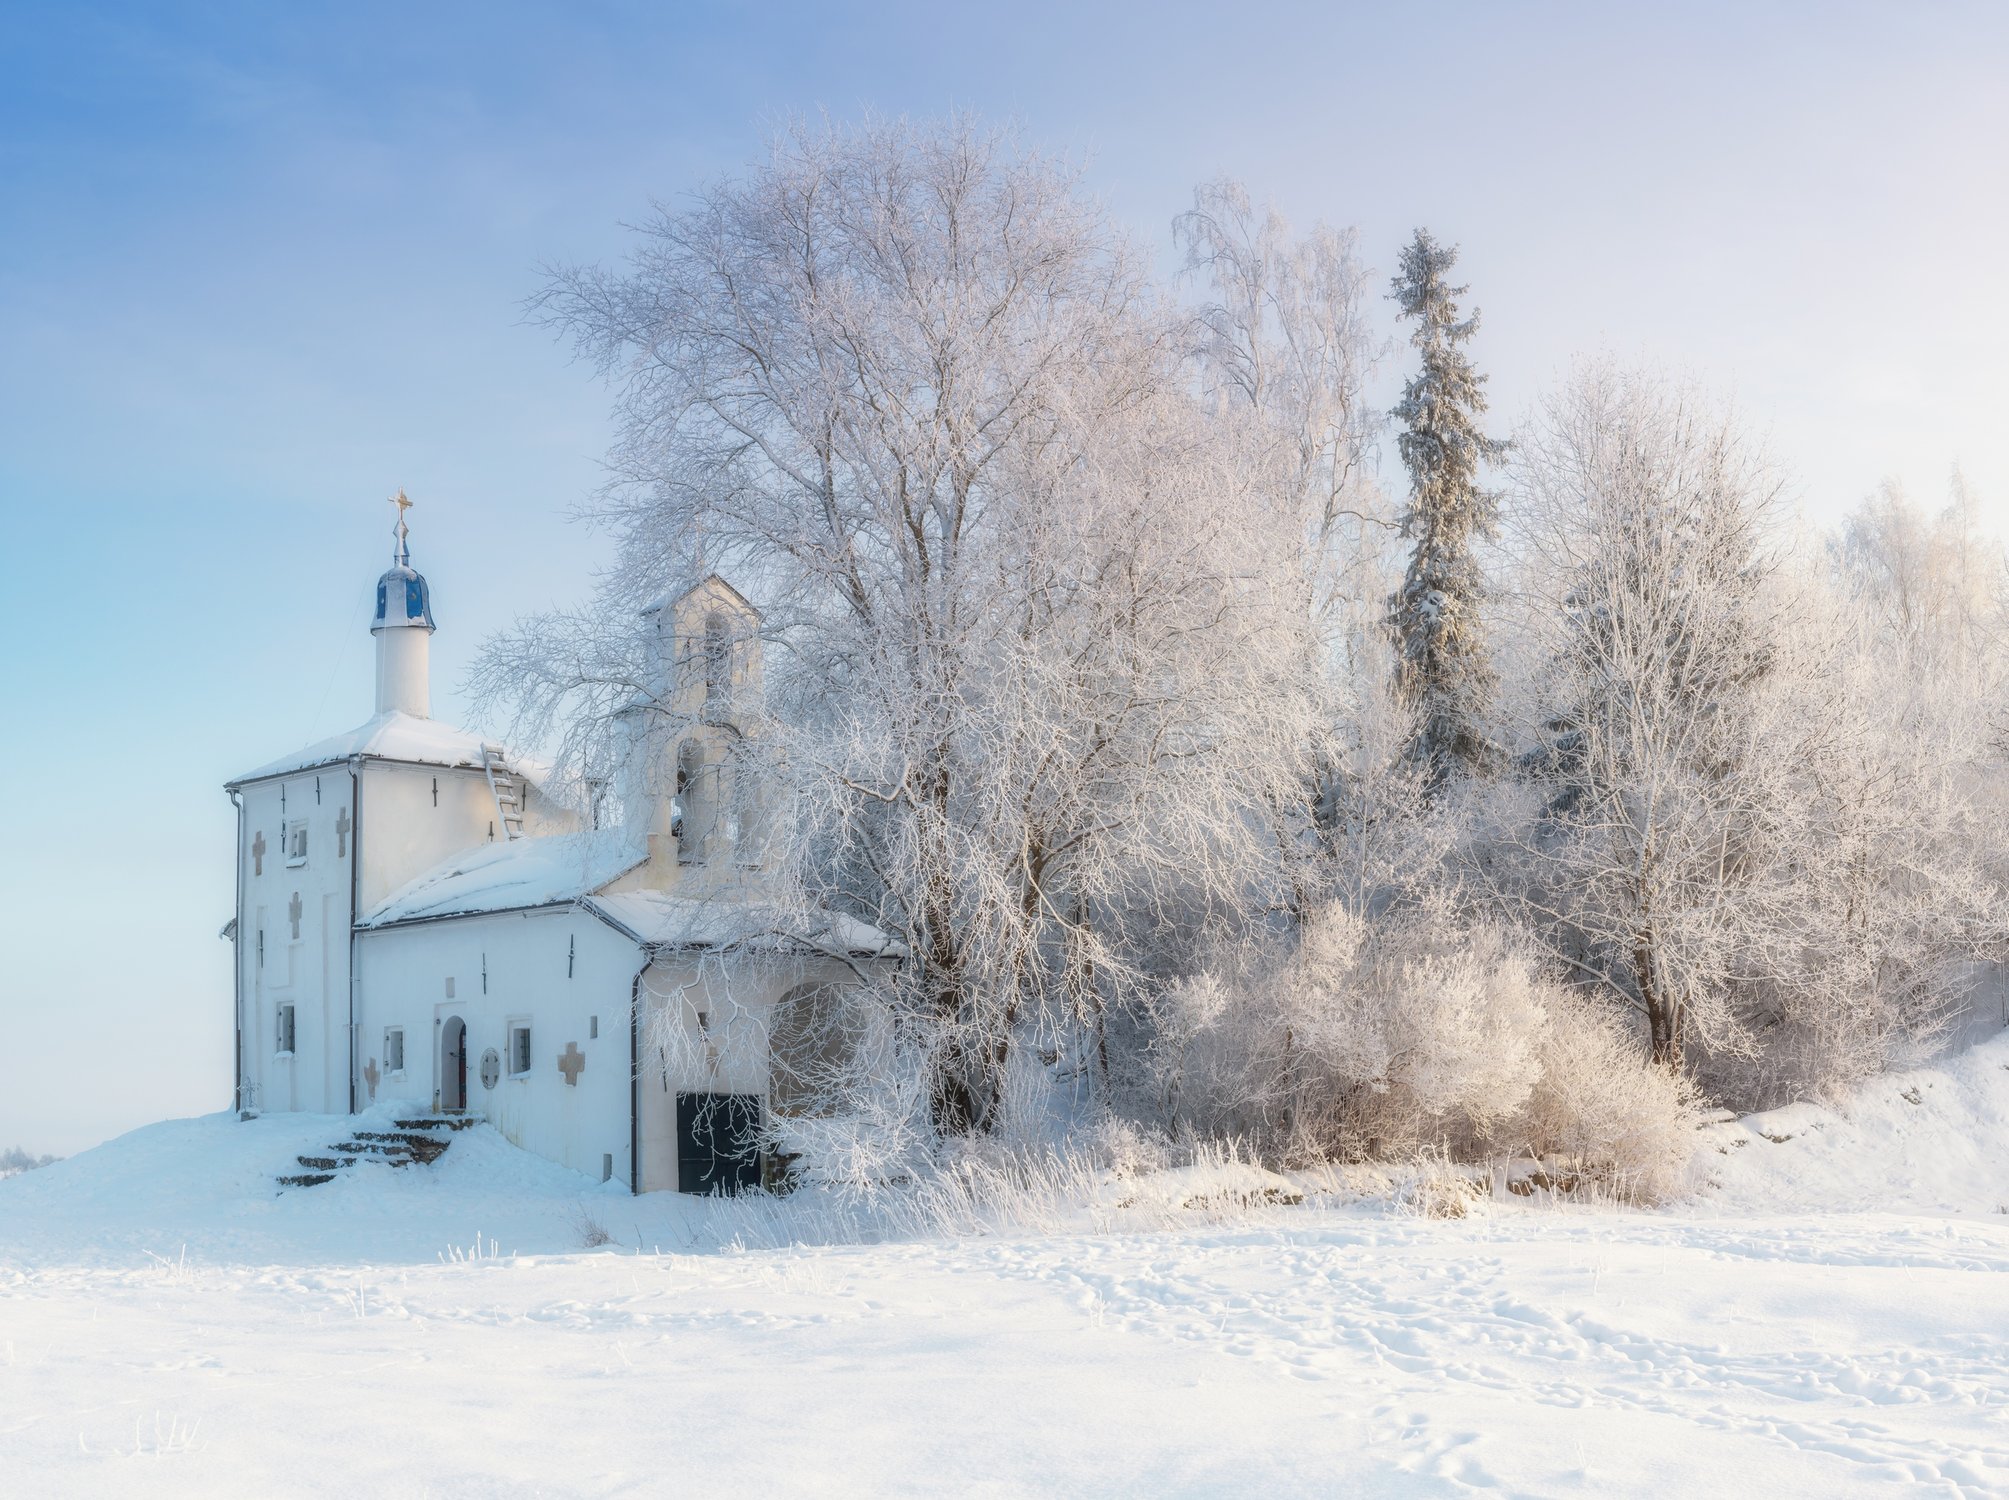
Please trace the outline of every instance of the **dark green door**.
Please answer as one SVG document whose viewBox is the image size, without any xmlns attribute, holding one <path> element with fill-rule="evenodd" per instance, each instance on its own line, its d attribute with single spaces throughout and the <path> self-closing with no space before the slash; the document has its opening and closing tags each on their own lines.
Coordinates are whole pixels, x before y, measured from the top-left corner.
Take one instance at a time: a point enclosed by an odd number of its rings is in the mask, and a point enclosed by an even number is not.
<svg viewBox="0 0 2009 1500">
<path fill-rule="evenodd" d="M 680 1192 L 699 1194 L 731 1194 L 761 1186 L 759 1142 L 762 1106 L 760 1096 L 716 1093 L 678 1093 L 677 1098 L 677 1126 Z"/>
</svg>

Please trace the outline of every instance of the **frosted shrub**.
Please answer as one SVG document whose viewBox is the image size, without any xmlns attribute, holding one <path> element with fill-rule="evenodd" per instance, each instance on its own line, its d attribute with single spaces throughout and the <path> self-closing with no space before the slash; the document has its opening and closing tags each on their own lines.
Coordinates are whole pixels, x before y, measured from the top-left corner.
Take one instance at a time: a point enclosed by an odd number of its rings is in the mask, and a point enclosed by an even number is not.
<svg viewBox="0 0 2009 1500">
<path fill-rule="evenodd" d="M 1177 1157 L 1173 1144 L 1163 1135 L 1112 1115 L 1104 1115 L 1083 1129 L 1078 1135 L 1078 1145 L 1091 1159 L 1118 1178 L 1129 1178 L 1166 1170 L 1173 1166 Z"/>
<path fill-rule="evenodd" d="M 1258 957 L 1230 975 L 1202 974 L 1174 988 L 1161 1006 L 1157 1065 L 1173 1116 L 1205 1133 L 1240 1133 L 1293 1161 L 1400 1154 L 1440 1140 L 1466 1146 L 1488 1139 L 1526 1105 L 1535 1069 L 1546 986 L 1531 963 L 1496 928 L 1463 926 L 1441 914 L 1425 912 L 1372 924 L 1337 904 L 1313 916 L 1295 949 L 1279 959 Z"/>
<path fill-rule="evenodd" d="M 1611 1012 L 1576 992 L 1552 988 L 1537 1051 L 1538 1068 L 1521 1125 L 1526 1149 L 1580 1183 L 1629 1202 L 1654 1203 L 1679 1195 L 1688 1183 L 1700 1114 L 1694 1089 L 1682 1075 L 1649 1064 L 1642 1049 Z"/>
<path fill-rule="evenodd" d="M 1697 1115 L 1692 1088 L 1675 1073 L 1652 1066 L 1616 1016 L 1560 984 L 1502 929 L 1425 911 L 1372 923 L 1336 906 L 1316 916 L 1289 954 L 1190 979 L 1174 988 L 1161 1007 L 1157 1065 L 1168 1111 L 1177 1123 L 1204 1135 L 1244 1135 L 1261 1150 L 1298 1165 L 1321 1160 L 1429 1156 L 1440 1162 L 1526 1152 L 1550 1161 L 1566 1175 L 1629 1201 L 1657 1201 L 1679 1191 L 1693 1147 Z"/>
</svg>

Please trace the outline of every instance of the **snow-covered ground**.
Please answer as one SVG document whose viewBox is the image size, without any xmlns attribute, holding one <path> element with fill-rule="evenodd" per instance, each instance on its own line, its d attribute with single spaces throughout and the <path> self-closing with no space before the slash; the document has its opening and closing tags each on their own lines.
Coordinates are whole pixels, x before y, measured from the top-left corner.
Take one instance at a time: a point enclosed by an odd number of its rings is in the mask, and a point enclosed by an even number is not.
<svg viewBox="0 0 2009 1500">
<path fill-rule="evenodd" d="M 1930 1072 L 1879 1081 L 1845 1116 L 1803 1108 L 1712 1128 L 1705 1136 L 1709 1188 L 1679 1210 L 1636 1214 L 1503 1201 L 1462 1220 L 1426 1221 L 1375 1203 L 1311 1203 L 1169 1230 L 1101 1229 L 873 1245 L 762 1248 L 786 1221 L 663 1194 L 636 1201 L 468 1131 L 433 1168 L 357 1169 L 353 1179 L 277 1195 L 270 1174 L 352 1123 L 296 1117 L 173 1121 L 0 1184 L 0 1495 L 1332 1495 L 1977 1496 L 2009 1494 L 2009 1213 L 2009 1037 Z M 615 1243 L 580 1248 L 596 1222 Z"/>
</svg>

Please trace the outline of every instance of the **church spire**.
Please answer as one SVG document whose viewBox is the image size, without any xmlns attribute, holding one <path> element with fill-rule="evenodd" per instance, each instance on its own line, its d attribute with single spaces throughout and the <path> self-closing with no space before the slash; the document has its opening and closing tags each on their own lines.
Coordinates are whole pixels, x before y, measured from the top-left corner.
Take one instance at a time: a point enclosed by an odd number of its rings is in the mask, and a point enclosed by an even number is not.
<svg viewBox="0 0 2009 1500">
<path fill-rule="evenodd" d="M 413 506 L 402 487 L 387 501 L 397 507 L 397 516 L 394 534 L 396 541 L 393 560 L 394 566 L 406 568 L 410 566 L 406 512 Z"/>
<path fill-rule="evenodd" d="M 411 567 L 406 513 L 413 505 L 401 488 L 389 501 L 397 508 L 393 565 L 378 581 L 375 614 L 370 628 L 377 644 L 377 713 L 402 712 L 420 718 L 429 717 L 429 637 L 435 627 L 431 614 L 429 586 L 423 576 Z"/>
</svg>

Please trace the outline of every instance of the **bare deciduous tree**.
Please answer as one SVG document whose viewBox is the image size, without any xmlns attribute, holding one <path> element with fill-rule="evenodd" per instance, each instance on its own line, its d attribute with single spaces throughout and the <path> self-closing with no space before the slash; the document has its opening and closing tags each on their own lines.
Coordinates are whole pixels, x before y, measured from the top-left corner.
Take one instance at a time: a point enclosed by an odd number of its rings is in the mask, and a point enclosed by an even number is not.
<svg viewBox="0 0 2009 1500">
<path fill-rule="evenodd" d="M 1531 627 L 1545 645 L 1541 753 L 1531 767 L 1548 792 L 1547 809 L 1529 832 L 1530 878 L 1519 894 L 1532 921 L 1566 962 L 1634 1005 L 1647 1022 L 1656 1061 L 1680 1067 L 1691 1043 L 1709 1051 L 1748 1051 L 1754 1045 L 1733 998 L 1737 960 L 1775 920 L 1779 780 L 1794 726 L 1787 689 L 1813 663 L 1783 658 L 1797 641 L 1773 578 L 1779 481 L 1731 420 L 1651 377 L 1593 364 L 1554 397 L 1525 443 L 1511 527 L 1523 561 L 1521 585 Z"/>
<path fill-rule="evenodd" d="M 880 121 L 850 132 L 802 124 L 754 169 L 648 221 L 629 267 L 558 271 L 538 307 L 620 388 L 621 432 L 602 509 L 622 543 L 603 618 L 705 565 L 738 577 L 767 604 L 771 680 L 794 796 L 793 870 L 806 897 L 840 904 L 904 936 L 913 951 L 914 1014 L 934 1029 L 933 1118 L 947 1132 L 992 1125 L 1014 1037 L 1057 1009 L 1100 1038 L 1102 1009 L 1138 969 L 1123 923 L 1185 921 L 1258 890 L 1276 864 L 1276 839 L 1248 811 L 1301 782 L 1321 732 L 1294 582 L 1294 518 L 1251 476 L 1245 427 L 1209 417 L 1193 399 L 1176 330 L 1140 266 L 1065 168 L 967 120 L 936 127 Z M 531 697 L 576 702 L 625 658 L 619 645 L 574 645 Z"/>
</svg>

